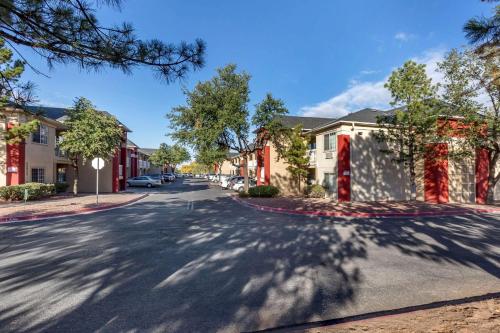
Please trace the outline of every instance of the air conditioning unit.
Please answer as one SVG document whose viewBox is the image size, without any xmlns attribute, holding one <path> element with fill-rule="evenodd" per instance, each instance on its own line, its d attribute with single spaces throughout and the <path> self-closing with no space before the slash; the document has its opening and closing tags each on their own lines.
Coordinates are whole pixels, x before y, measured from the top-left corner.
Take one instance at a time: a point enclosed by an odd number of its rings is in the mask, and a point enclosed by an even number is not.
<svg viewBox="0 0 500 333">
<path fill-rule="evenodd" d="M 332 159 L 333 157 L 333 156 L 332 152 L 325 152 L 325 159 Z"/>
</svg>

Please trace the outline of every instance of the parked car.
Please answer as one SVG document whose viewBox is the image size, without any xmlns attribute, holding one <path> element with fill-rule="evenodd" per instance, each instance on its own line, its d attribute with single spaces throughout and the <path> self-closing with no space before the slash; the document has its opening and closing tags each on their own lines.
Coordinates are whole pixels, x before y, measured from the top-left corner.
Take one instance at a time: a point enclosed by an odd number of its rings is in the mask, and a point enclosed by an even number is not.
<svg viewBox="0 0 500 333">
<path fill-rule="evenodd" d="M 160 180 L 161 184 L 163 184 L 165 182 L 162 174 L 149 174 L 151 175 L 147 175 L 147 176 L 152 178 L 156 180 Z"/>
<path fill-rule="evenodd" d="M 175 181 L 176 178 L 174 174 L 170 173 L 166 173 L 165 172 L 164 177 L 166 180 L 167 181 L 171 182 Z"/>
<path fill-rule="evenodd" d="M 134 186 L 144 186 L 149 188 L 157 186 L 161 186 L 161 184 L 162 184 L 160 179 L 155 179 L 149 176 L 139 176 L 127 179 L 127 186 L 131 187 Z"/>
<path fill-rule="evenodd" d="M 229 178 L 222 181 L 221 183 L 221 187 L 226 189 L 230 189 L 235 182 L 241 179 L 245 179 L 244 178 L 243 176 L 233 176 Z"/>
<path fill-rule="evenodd" d="M 238 192 L 243 192 L 244 190 L 244 179 L 241 179 L 234 183 L 234 184 L 232 187 L 232 189 Z M 256 185 L 256 180 L 252 178 L 249 178 L 249 188 L 251 187 L 255 187 Z"/>
</svg>

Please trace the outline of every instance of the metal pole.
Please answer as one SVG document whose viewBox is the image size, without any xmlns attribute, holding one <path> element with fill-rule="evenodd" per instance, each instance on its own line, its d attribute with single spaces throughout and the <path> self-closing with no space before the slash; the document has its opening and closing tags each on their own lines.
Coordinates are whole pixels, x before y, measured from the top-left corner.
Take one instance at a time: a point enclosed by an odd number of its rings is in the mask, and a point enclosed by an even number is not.
<svg viewBox="0 0 500 333">
<path fill-rule="evenodd" d="M 97 160 L 96 181 L 96 204 L 99 205 L 99 166 L 99 159 Z"/>
</svg>

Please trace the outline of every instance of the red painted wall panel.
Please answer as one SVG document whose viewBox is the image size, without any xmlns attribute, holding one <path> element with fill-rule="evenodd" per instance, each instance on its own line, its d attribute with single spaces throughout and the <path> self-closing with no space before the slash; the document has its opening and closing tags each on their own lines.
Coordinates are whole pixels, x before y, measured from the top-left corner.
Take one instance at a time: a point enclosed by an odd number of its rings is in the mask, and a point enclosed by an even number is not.
<svg viewBox="0 0 500 333">
<path fill-rule="evenodd" d="M 270 185 L 270 178 L 271 172 L 270 167 L 271 163 L 270 152 L 270 147 L 268 146 L 266 146 L 264 150 L 264 177 L 265 185 Z"/>
<path fill-rule="evenodd" d="M 424 165 L 424 201 L 432 203 L 445 203 L 449 202 L 448 181 L 448 161 L 447 157 L 448 153 L 448 147 L 446 143 L 438 143 L 430 146 L 430 149 L 425 158 Z"/>
<path fill-rule="evenodd" d="M 113 155 L 112 164 L 112 191 L 115 193 L 119 191 L 119 167 L 120 161 L 119 163 L 120 157 L 120 151 L 121 150 L 117 149 L 114 156 Z"/>
<path fill-rule="evenodd" d="M 261 182 L 261 177 L 262 159 L 263 159 L 262 154 L 262 150 L 260 149 L 256 151 L 257 161 L 257 169 L 256 173 L 257 185 L 262 185 Z"/>
<path fill-rule="evenodd" d="M 476 203 L 481 204 L 486 204 L 487 196 L 488 185 L 489 167 L 489 154 L 487 149 L 476 149 L 476 166 L 475 170 L 476 192 Z"/>
<path fill-rule="evenodd" d="M 347 202 L 351 200 L 351 179 L 350 172 L 351 174 L 350 157 L 350 135 L 337 135 L 337 153 L 338 175 L 337 179 L 338 193 L 338 202 Z"/>
<path fill-rule="evenodd" d="M 127 149 L 126 147 L 122 147 L 120 150 L 120 163 L 122 166 L 122 179 L 119 180 L 120 186 L 120 190 L 123 191 L 126 189 L 126 180 L 127 176 L 126 165 L 127 153 Z"/>
<path fill-rule="evenodd" d="M 6 144 L 6 162 L 7 172 L 6 181 L 6 185 L 17 185 L 25 183 L 25 144 L 24 139 L 21 143 L 11 144 Z M 16 125 L 12 123 L 8 123 L 7 130 L 12 128 Z M 16 172 L 8 172 L 9 168 L 17 168 Z"/>
</svg>

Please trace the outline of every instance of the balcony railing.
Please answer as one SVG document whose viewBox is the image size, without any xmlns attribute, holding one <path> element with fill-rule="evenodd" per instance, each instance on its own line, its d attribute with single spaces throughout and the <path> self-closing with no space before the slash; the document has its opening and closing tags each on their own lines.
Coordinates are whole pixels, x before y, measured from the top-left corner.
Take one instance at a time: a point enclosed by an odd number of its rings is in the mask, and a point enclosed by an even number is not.
<svg viewBox="0 0 500 333">
<path fill-rule="evenodd" d="M 309 164 L 312 165 L 316 165 L 316 149 L 312 149 L 307 151 L 307 155 L 309 156 Z"/>
<path fill-rule="evenodd" d="M 68 156 L 67 152 L 61 149 L 57 146 L 56 145 L 55 152 L 55 156 L 59 158 L 68 158 Z"/>
</svg>

